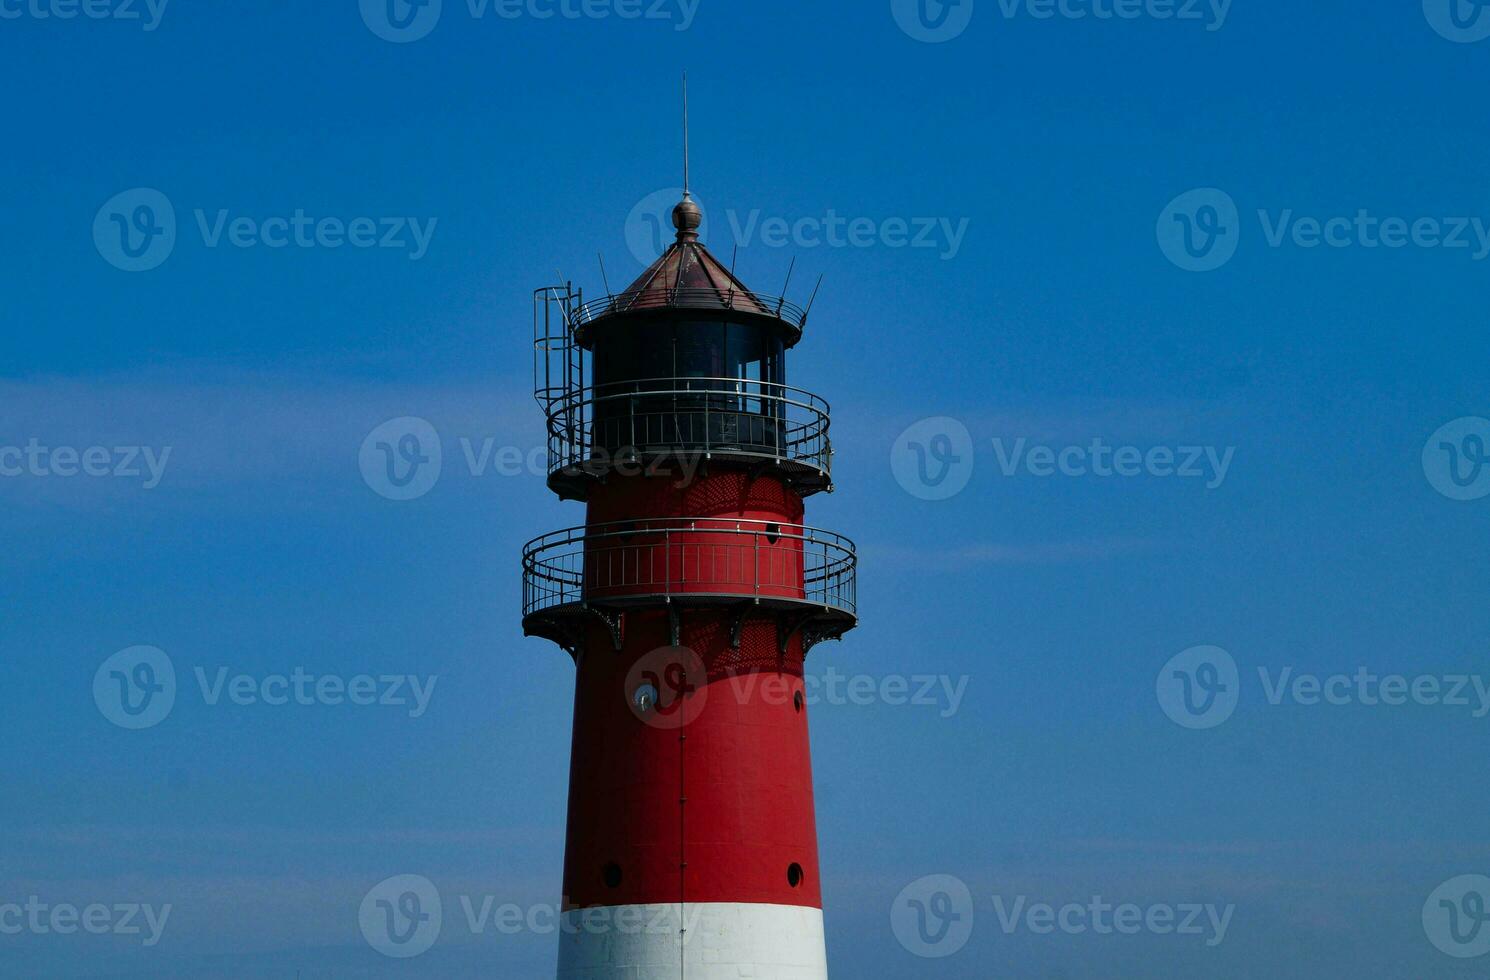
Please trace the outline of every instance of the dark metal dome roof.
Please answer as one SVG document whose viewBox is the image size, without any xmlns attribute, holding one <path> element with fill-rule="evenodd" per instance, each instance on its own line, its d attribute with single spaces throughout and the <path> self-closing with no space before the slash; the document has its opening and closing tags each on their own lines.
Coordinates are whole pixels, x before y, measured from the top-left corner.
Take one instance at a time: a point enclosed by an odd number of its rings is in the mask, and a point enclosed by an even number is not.
<svg viewBox="0 0 1490 980">
<path fill-rule="evenodd" d="M 768 304 L 747 287 L 699 242 L 697 232 L 702 215 L 696 203 L 686 197 L 673 211 L 673 220 L 677 233 L 676 239 L 650 267 L 622 293 L 615 297 L 609 312 L 624 312 L 663 307 L 677 308 L 726 309 L 775 317 L 774 304 Z"/>
</svg>

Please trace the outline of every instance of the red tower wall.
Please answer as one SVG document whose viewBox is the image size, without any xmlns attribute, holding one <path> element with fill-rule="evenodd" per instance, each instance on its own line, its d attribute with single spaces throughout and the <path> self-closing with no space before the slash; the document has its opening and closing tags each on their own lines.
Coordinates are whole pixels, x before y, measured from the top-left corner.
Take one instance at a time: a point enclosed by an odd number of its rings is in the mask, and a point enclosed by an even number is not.
<svg viewBox="0 0 1490 980">
<path fill-rule="evenodd" d="M 653 713 L 639 712 L 631 700 L 637 686 L 671 660 L 671 621 L 660 601 L 625 612 L 621 650 L 616 650 L 610 630 L 597 622 L 589 630 L 578 662 L 564 886 L 568 908 L 666 903 L 760 903 L 821 908 L 801 638 L 793 634 L 782 651 L 776 620 L 767 609 L 751 606 L 741 624 L 738 650 L 732 643 L 735 608 L 680 603 L 677 642 L 698 655 L 679 687 L 692 688 L 679 701 Z M 742 536 L 727 532 L 737 520 L 800 525 L 803 501 L 778 479 L 717 465 L 680 487 L 678 475 L 612 477 L 591 491 L 588 524 L 706 517 L 681 545 L 641 530 L 596 567 L 587 553 L 586 576 L 607 574 L 612 598 L 628 589 L 598 567 L 641 567 L 638 578 L 664 576 L 675 593 L 740 593 L 741 561 L 764 562 L 762 597 L 800 598 L 804 594 L 801 543 L 789 534 L 745 548 Z M 661 682 L 664 703 L 678 692 Z M 607 868 L 619 868 L 620 881 L 607 881 Z M 637 585 L 637 594 L 658 591 Z"/>
</svg>

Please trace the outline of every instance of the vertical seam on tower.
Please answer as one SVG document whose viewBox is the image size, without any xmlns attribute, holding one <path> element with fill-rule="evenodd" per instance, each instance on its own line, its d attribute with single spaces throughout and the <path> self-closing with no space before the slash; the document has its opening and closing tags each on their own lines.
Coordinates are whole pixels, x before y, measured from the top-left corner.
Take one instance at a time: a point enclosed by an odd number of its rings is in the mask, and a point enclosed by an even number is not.
<svg viewBox="0 0 1490 980">
<path fill-rule="evenodd" d="M 679 740 L 679 795 L 680 817 L 679 882 L 680 928 L 680 980 L 686 980 L 686 935 L 687 929 L 686 906 L 686 771 L 686 735 L 680 731 Z"/>
</svg>

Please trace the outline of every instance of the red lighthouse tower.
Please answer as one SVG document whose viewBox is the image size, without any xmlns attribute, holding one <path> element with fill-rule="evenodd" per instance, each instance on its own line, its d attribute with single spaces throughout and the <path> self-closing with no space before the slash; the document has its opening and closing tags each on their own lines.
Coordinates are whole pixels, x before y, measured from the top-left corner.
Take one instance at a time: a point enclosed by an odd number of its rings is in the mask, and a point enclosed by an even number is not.
<svg viewBox="0 0 1490 980">
<path fill-rule="evenodd" d="M 803 670 L 811 646 L 855 626 L 855 551 L 849 539 L 804 525 L 804 498 L 830 488 L 829 406 L 818 397 L 786 384 L 786 354 L 802 337 L 808 313 L 785 299 L 751 291 L 698 241 L 702 213 L 687 193 L 672 214 L 677 238 L 630 288 L 589 301 L 568 284 L 535 292 L 535 389 L 548 420 L 552 491 L 587 504 L 586 524 L 538 538 L 524 547 L 524 631 L 554 640 L 571 654 L 577 669 L 559 978 L 823 978 L 827 976 Z"/>
</svg>

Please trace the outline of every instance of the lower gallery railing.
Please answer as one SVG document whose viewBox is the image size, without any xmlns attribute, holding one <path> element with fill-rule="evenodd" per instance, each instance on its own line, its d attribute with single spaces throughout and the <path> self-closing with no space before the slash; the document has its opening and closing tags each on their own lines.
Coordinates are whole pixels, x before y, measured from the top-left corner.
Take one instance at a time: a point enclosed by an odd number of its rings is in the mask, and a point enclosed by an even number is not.
<svg viewBox="0 0 1490 980">
<path fill-rule="evenodd" d="M 524 549 L 523 615 L 560 607 L 590 604 L 627 604 L 655 598 L 736 598 L 815 606 L 855 615 L 856 555 L 853 543 L 840 535 L 799 525 L 721 518 L 670 518 L 601 524 L 558 531 L 532 541 Z"/>
</svg>

